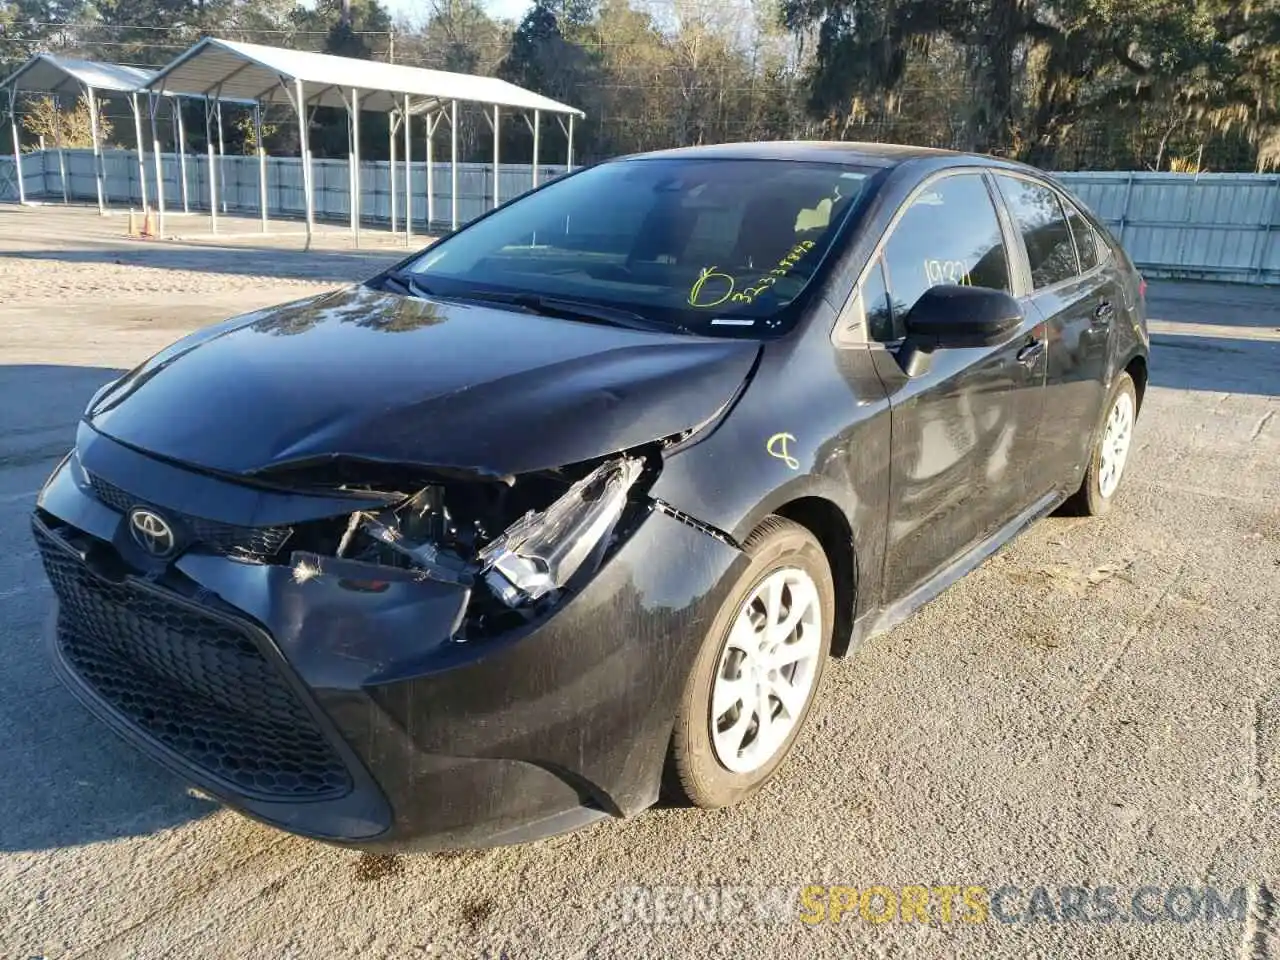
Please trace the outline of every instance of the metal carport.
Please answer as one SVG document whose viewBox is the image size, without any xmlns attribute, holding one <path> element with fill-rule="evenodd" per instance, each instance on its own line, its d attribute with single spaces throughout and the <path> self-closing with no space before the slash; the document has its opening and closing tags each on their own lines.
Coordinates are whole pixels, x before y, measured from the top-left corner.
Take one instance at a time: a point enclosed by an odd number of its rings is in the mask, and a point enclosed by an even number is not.
<svg viewBox="0 0 1280 960">
<path fill-rule="evenodd" d="M 160 145 L 156 122 L 159 99 L 147 86 L 156 75 L 155 71 L 112 63 L 103 63 L 44 53 L 34 56 L 8 77 L 0 81 L 0 87 L 8 92 L 9 111 L 20 203 L 26 203 L 21 167 L 21 151 L 17 122 L 16 99 L 21 92 L 51 94 L 59 107 L 64 96 L 84 96 L 89 109 L 97 198 L 100 213 L 105 213 L 106 205 L 100 124 L 99 101 L 103 92 L 124 95 L 131 107 L 134 119 L 142 205 L 146 209 L 148 201 L 141 95 L 146 94 L 155 162 L 156 192 L 162 203 L 163 185 Z M 179 165 L 183 210 L 189 209 L 186 161 L 186 135 L 178 96 L 170 96 L 175 144 Z M 202 96 L 194 96 L 204 101 L 207 119 L 216 113 L 219 154 L 223 137 L 219 102 Z M 66 168 L 60 125 L 57 130 L 60 179 L 64 202 L 68 201 Z M 259 110 L 255 101 L 223 98 Z M 210 178 L 215 178 L 212 162 Z M 210 145 L 214 134 L 209 130 Z"/>
<path fill-rule="evenodd" d="M 20 203 L 26 202 L 21 165 L 21 152 L 17 118 L 16 101 L 19 93 L 44 93 L 52 95 L 58 104 L 64 95 L 84 96 L 89 110 L 99 212 L 105 212 L 102 159 L 98 117 L 98 101 L 100 92 L 125 94 L 131 105 L 134 116 L 144 206 L 146 201 L 145 159 L 142 144 L 142 124 L 138 93 L 154 76 L 153 72 L 119 64 L 94 62 L 42 53 L 35 55 L 0 83 L 8 95 L 11 134 Z M 57 147 L 64 202 L 67 198 L 65 161 L 59 127 Z"/>
<path fill-rule="evenodd" d="M 492 118 L 486 113 L 494 135 L 494 204 L 498 203 L 500 109 L 520 110 L 534 137 L 533 184 L 537 184 L 541 113 L 555 115 L 567 138 L 567 163 L 572 168 L 573 120 L 584 112 L 502 80 L 211 38 L 205 38 L 160 71 L 148 85 L 152 91 L 163 94 L 251 100 L 261 104 L 290 104 L 298 117 L 307 237 L 309 242 L 314 228 L 314 190 L 308 135 L 308 110 L 320 106 L 346 108 L 350 129 L 351 230 L 358 243 L 360 224 L 359 115 L 362 110 L 388 113 L 391 118 L 391 184 L 395 184 L 395 132 L 400 124 L 404 129 L 404 172 L 406 236 L 412 232 L 410 197 L 411 143 L 409 117 L 421 115 L 426 121 L 428 225 L 434 220 L 433 173 L 433 135 L 441 119 L 449 122 L 451 133 L 451 227 L 458 226 L 458 103 L 467 101 L 492 107 Z M 259 149 L 261 169 L 265 169 L 265 152 Z"/>
</svg>

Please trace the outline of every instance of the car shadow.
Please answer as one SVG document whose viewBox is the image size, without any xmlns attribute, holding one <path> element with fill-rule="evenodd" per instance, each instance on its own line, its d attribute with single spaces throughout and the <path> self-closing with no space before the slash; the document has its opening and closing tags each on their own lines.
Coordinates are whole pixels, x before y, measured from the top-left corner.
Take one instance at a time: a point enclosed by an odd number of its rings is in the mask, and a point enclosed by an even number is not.
<svg viewBox="0 0 1280 960">
<path fill-rule="evenodd" d="M 217 810 L 217 804 L 194 794 L 185 784 L 123 742 L 94 718 L 53 678 L 37 624 L 5 627 L 6 647 L 19 647 L 17 670 L 8 676 L 11 695 L 26 708 L 13 714 L 0 710 L 0 725 L 6 742 L 0 752 L 6 775 L 0 782 L 0 805 L 6 812 L 6 827 L 0 834 L 0 852 L 38 851 L 152 834 L 199 819 Z M 38 592 L 47 601 L 47 590 Z"/>
<path fill-rule="evenodd" d="M 4 828 L 0 832 L 0 852 L 33 851 L 155 833 L 205 816 L 217 808 L 214 803 L 195 797 L 181 781 L 131 748 L 85 710 L 54 677 L 42 635 L 53 597 L 32 538 L 29 519 L 38 487 L 72 444 L 77 419 L 96 388 L 124 371 L 109 368 L 44 365 L 0 365 L 0 407 L 7 412 L 0 430 L 0 533 L 6 548 L 0 555 L 0 651 L 4 664 L 5 691 L 0 703 L 0 806 L 4 813 Z"/>
<path fill-rule="evenodd" d="M 1150 385 L 1168 388 L 1265 396 L 1280 396 L 1280 299 L 1273 288 L 1259 285 L 1207 283 L 1190 281 L 1152 280 L 1148 289 L 1147 306 L 1151 336 Z"/>
<path fill-rule="evenodd" d="M 323 282 L 354 282 L 366 279 L 407 256 L 410 249 L 376 250 L 362 252 L 317 250 L 307 251 L 267 246 L 221 245 L 207 243 L 180 245 L 103 243 L 99 245 L 91 241 L 82 241 L 82 246 L 73 249 L 0 251 L 1 258 L 57 261 L 72 264 L 113 264 L 220 274 L 312 280 Z"/>
<path fill-rule="evenodd" d="M 1174 389 L 1280 397 L 1280 338 L 1263 340 L 1241 337 L 1210 337 L 1178 334 L 1152 333 L 1149 385 Z"/>
<path fill-rule="evenodd" d="M 1233 284 L 1158 279 L 1150 281 L 1147 296 L 1147 313 L 1152 320 L 1216 327 L 1251 328 L 1273 331 L 1280 330 L 1280 301 L 1273 286 L 1237 283 Z"/>
</svg>

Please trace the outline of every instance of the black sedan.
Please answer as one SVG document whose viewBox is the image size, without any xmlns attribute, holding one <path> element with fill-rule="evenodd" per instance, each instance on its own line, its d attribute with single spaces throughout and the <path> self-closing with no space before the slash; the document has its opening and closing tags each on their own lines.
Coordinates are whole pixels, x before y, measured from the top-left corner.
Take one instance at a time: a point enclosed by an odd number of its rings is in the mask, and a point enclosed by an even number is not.
<svg viewBox="0 0 1280 960">
<path fill-rule="evenodd" d="M 846 144 L 751 144 L 681 150 L 620 159 L 567 175 L 490 213 L 366 283 L 244 316 L 192 334 L 97 392 L 80 422 L 75 447 L 42 489 L 32 527 L 58 600 L 47 634 L 57 672 L 95 715 L 146 753 L 244 813 L 291 832 L 368 849 L 440 849 L 522 841 L 645 810 L 664 791 L 705 808 L 746 798 L 775 772 L 801 733 L 828 659 L 902 619 L 1040 517 L 1064 504 L 1093 515 L 1112 508 L 1148 377 L 1143 283 L 1123 250 L 1087 210 L 1037 170 L 993 159 L 900 147 Z"/>
</svg>

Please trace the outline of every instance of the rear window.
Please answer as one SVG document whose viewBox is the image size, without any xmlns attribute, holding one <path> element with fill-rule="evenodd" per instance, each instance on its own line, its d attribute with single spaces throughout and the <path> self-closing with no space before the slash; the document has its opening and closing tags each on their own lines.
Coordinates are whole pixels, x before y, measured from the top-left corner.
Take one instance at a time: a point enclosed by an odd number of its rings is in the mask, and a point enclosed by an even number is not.
<svg viewBox="0 0 1280 960">
<path fill-rule="evenodd" d="M 1078 209 L 1066 202 L 1069 224 L 1072 236 L 1074 240 L 1080 263 L 1081 272 L 1087 272 L 1097 265 L 1102 258 L 1102 254 L 1098 247 L 1097 235 Z"/>
<path fill-rule="evenodd" d="M 999 186 L 1024 242 L 1035 289 L 1041 289 L 1074 277 L 1080 272 L 1073 239 L 1057 194 L 1049 187 L 1019 178 L 996 176 Z"/>
<path fill-rule="evenodd" d="M 467 291 L 541 294 L 621 307 L 704 334 L 756 334 L 782 331 L 791 321 L 784 310 L 804 291 L 861 195 L 872 170 L 840 164 L 758 159 L 652 158 L 610 162 L 554 182 L 431 247 L 410 268 L 428 289 L 440 294 L 465 296 Z"/>
</svg>

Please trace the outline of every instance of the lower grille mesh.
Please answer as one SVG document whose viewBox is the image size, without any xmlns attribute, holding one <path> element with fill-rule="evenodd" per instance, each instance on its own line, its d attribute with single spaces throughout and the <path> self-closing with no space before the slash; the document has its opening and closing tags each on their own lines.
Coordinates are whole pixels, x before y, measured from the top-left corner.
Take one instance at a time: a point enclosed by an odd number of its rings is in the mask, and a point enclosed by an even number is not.
<svg viewBox="0 0 1280 960">
<path fill-rule="evenodd" d="M 58 639 L 64 658 L 97 695 L 139 728 L 197 766 L 249 796 L 271 799 L 325 799 L 348 793 L 352 786 L 347 770 L 302 703 L 248 635 L 217 618 L 207 616 L 140 586 L 103 580 L 37 526 L 36 537 L 47 573 L 60 602 Z"/>
</svg>

